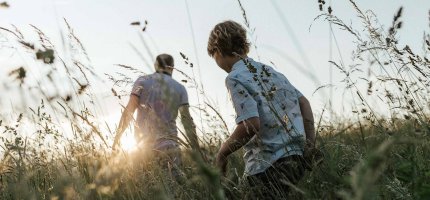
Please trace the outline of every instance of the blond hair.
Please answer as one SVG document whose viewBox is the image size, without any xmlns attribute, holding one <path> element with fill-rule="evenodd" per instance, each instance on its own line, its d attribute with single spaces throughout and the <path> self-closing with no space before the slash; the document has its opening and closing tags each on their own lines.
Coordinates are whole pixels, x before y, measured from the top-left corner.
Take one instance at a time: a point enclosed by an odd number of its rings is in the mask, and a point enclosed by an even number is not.
<svg viewBox="0 0 430 200">
<path fill-rule="evenodd" d="M 233 56 L 235 52 L 240 55 L 246 54 L 249 52 L 249 48 L 250 44 L 247 39 L 246 31 L 239 23 L 229 20 L 230 21 L 225 21 L 216 25 L 213 29 L 210 34 L 207 49 L 208 53 L 212 58 L 216 52 L 217 52 L 224 56 Z"/>
</svg>

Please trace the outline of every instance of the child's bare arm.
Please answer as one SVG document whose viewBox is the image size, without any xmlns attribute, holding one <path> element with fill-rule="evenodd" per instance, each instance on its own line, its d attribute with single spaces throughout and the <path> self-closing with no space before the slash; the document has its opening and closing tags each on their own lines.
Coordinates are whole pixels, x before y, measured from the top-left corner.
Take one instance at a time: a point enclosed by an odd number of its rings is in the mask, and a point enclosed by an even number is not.
<svg viewBox="0 0 430 200">
<path fill-rule="evenodd" d="M 315 133 L 314 120 L 312 110 L 309 101 L 303 96 L 299 98 L 299 103 L 301 112 L 303 119 L 304 127 L 306 135 L 306 141 L 308 145 L 312 145 L 312 148 L 315 144 Z"/>
<path fill-rule="evenodd" d="M 218 153 L 217 158 L 217 165 L 221 168 L 223 172 L 225 172 L 226 162 L 226 158 L 232 153 L 238 150 L 239 149 L 248 142 L 253 136 L 259 132 L 260 126 L 260 122 L 259 117 L 252 117 L 238 124 L 231 136 L 223 143 Z"/>
</svg>

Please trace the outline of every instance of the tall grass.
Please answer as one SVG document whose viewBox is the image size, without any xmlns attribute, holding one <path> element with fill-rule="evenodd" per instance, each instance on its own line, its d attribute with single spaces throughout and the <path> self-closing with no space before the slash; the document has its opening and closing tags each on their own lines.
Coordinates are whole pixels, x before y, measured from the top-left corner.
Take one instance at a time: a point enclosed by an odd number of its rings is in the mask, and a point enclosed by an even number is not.
<svg viewBox="0 0 430 200">
<path fill-rule="evenodd" d="M 241 199 L 248 191 L 242 184 L 243 162 L 239 152 L 230 157 L 228 175 L 222 178 L 212 162 L 222 140 L 229 135 L 226 123 L 195 77 L 178 70 L 183 83 L 193 87 L 201 102 L 193 107 L 204 127 L 206 134 L 200 138 L 202 155 L 188 148 L 185 133 L 182 151 L 184 163 L 180 170 L 184 173 L 184 181 L 176 182 L 151 159 L 151 150 L 141 149 L 135 153 L 122 152 L 115 154 L 110 151 L 114 126 L 100 121 L 101 115 L 99 110 L 101 106 L 92 86 L 99 79 L 107 79 L 112 84 L 111 95 L 119 99 L 128 95 L 126 90 L 133 81 L 129 74 L 144 74 L 141 70 L 131 66 L 117 65 L 119 72 L 115 74 L 107 74 L 102 78 L 95 74 L 90 61 L 90 57 L 69 23 L 65 20 L 67 35 L 63 36 L 73 50 L 73 56 L 64 59 L 49 38 L 35 26 L 31 26 L 39 38 L 37 42 L 28 41 L 18 28 L 1 28 L 1 34 L 8 35 L 9 43 L 27 58 L 33 61 L 31 65 L 17 67 L 8 74 L 8 91 L 19 91 L 17 97 L 31 102 L 20 101 L 23 109 L 21 113 L 12 112 L 0 120 L 0 156 L 0 199 L 226 199 Z M 318 1 L 323 13 L 316 19 L 324 19 L 352 35 L 358 48 L 353 53 L 353 63 L 330 61 L 346 76 L 340 84 L 355 102 L 352 109 L 354 118 L 327 122 L 321 117 L 318 123 L 317 145 L 325 155 L 323 163 L 307 173 L 290 195 L 292 199 L 430 199 L 430 152 L 429 89 L 430 62 L 427 57 L 430 50 L 430 36 L 426 33 L 423 42 L 424 51 L 421 55 L 412 51 L 409 46 L 398 46 L 397 32 L 402 26 L 402 8 L 395 14 L 390 29 L 384 30 L 377 20 L 376 14 L 370 11 L 362 11 L 354 1 L 349 1 L 362 22 L 354 28 L 333 15 L 333 10 L 325 7 L 325 3 Z M 382 73 L 370 77 L 365 74 L 367 66 L 378 67 Z M 378 101 L 378 105 L 386 105 L 387 114 L 380 113 L 375 108 L 374 100 Z M 185 54 L 180 53 L 189 68 L 194 66 Z M 241 2 L 239 1 L 248 28 L 252 32 Z M 370 64 L 362 58 L 371 57 Z M 43 70 L 33 69 L 42 66 Z M 201 133 L 203 127 L 197 127 Z"/>
</svg>

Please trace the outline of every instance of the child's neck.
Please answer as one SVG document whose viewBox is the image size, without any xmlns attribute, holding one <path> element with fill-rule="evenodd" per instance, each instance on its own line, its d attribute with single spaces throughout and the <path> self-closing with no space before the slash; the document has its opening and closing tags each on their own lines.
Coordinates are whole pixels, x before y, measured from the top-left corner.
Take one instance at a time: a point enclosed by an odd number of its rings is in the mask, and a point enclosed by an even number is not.
<svg viewBox="0 0 430 200">
<path fill-rule="evenodd" d="M 229 59 L 229 63 L 228 67 L 229 65 L 228 73 L 231 72 L 232 69 L 234 64 L 243 59 L 249 58 L 248 57 L 245 53 L 244 55 L 236 56 L 232 56 L 230 60 Z"/>
</svg>

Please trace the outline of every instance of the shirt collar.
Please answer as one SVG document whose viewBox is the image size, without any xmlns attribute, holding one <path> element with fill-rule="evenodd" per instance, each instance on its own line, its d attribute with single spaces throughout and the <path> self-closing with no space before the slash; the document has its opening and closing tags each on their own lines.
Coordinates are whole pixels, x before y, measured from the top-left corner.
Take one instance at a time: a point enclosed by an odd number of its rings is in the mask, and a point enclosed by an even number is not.
<svg viewBox="0 0 430 200">
<path fill-rule="evenodd" d="M 243 66 L 247 67 L 246 66 L 246 65 L 244 61 L 251 62 L 253 62 L 253 59 L 248 57 L 248 58 L 241 59 L 234 64 L 233 65 L 231 71 L 231 72 L 238 69 Z"/>
<path fill-rule="evenodd" d="M 162 71 L 156 71 L 156 73 L 163 74 L 170 76 L 172 76 L 172 75 L 166 72 Z"/>
</svg>

